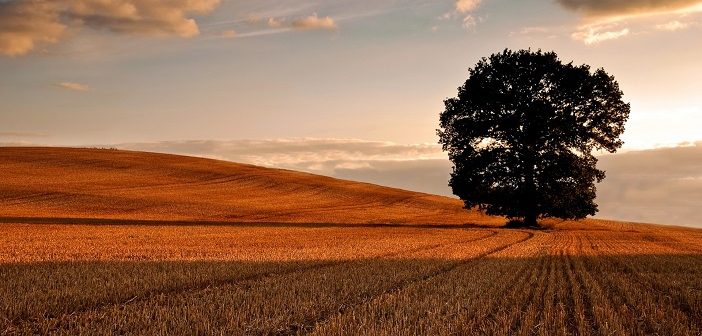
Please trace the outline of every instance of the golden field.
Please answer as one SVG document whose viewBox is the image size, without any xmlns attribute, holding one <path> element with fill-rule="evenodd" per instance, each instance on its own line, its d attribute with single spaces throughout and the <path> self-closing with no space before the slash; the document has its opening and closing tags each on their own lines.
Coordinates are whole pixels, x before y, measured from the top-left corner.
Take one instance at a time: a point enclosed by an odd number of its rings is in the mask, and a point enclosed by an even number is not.
<svg viewBox="0 0 702 336">
<path fill-rule="evenodd" d="M 543 230 L 517 230 L 500 228 L 505 220 L 462 210 L 458 200 L 306 174 L 188 157 L 94 149 L 0 149 L 0 205 L 0 334 L 120 335 L 125 334 L 202 335 L 451 335 L 701 335 L 702 324 L 702 230 L 601 220 L 547 222 Z"/>
<path fill-rule="evenodd" d="M 267 168 L 208 159 L 152 153 L 93 149 L 41 148 L 0 148 L 0 206 L 2 217 L 59 218 L 89 218 L 167 221 L 284 222 L 313 223 L 374 223 L 433 224 L 484 223 L 495 222 L 493 218 L 462 210 L 460 201 L 450 198 L 337 179 L 293 171 Z"/>
</svg>

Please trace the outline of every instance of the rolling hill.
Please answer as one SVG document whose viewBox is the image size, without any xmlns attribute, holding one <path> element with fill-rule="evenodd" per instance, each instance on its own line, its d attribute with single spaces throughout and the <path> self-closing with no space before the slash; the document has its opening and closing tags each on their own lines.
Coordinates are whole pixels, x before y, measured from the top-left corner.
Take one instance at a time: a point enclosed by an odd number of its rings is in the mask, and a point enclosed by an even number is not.
<svg viewBox="0 0 702 336">
<path fill-rule="evenodd" d="M 368 224 L 373 223 L 402 224 L 459 224 L 463 223 L 486 224 L 503 223 L 502 219 L 490 217 L 462 209 L 462 203 L 456 199 L 337 179 L 305 173 L 194 157 L 107 149 L 51 148 L 38 148 L 7 147 L 0 150 L 0 218 L 53 219 L 102 219 L 125 220 L 255 222 Z"/>
<path fill-rule="evenodd" d="M 477 335 L 700 335 L 702 325 L 702 230 L 591 219 L 580 221 L 546 221 L 547 230 L 494 228 L 505 220 L 464 210 L 460 200 L 314 175 L 192 157 L 113 150 L 54 148 L 0 148 L 0 334 L 114 335 L 141 334 L 188 335 L 195 334 L 270 335 Z"/>
</svg>

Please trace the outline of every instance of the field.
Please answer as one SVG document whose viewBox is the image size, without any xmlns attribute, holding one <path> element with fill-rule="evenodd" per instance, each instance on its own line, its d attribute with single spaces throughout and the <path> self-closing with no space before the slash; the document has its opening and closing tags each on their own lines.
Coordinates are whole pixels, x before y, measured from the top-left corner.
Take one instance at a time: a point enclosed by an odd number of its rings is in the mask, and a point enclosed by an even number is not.
<svg viewBox="0 0 702 336">
<path fill-rule="evenodd" d="M 303 174 L 192 158 L 118 151 L 46 149 L 1 149 L 0 158 L 3 172 L 0 202 L 2 210 L 0 244 L 0 334 L 59 334 L 74 335 L 127 334 L 424 335 L 447 334 L 548 335 L 702 335 L 702 230 L 598 220 L 571 222 L 548 221 L 543 230 L 500 229 L 505 220 L 460 210 L 460 202 L 446 198 Z"/>
</svg>

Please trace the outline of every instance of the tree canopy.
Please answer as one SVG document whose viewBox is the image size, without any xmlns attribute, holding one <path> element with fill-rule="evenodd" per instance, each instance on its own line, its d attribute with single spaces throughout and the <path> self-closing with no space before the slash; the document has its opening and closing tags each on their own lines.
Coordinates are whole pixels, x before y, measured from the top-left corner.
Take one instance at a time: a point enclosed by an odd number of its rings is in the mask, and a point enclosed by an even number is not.
<svg viewBox="0 0 702 336">
<path fill-rule="evenodd" d="M 505 50 L 480 60 L 469 72 L 469 77 L 458 90 L 458 96 L 444 100 L 445 109 L 440 116 L 439 140 L 454 165 L 449 184 L 455 194 L 463 200 L 466 208 L 477 207 L 492 215 L 502 215 L 512 219 L 521 219 L 524 225 L 537 225 L 537 218 L 552 217 L 567 219 L 579 219 L 597 213 L 595 182 L 603 181 L 605 172 L 596 168 L 597 158 L 592 154 L 596 150 L 604 150 L 612 153 L 622 146 L 621 136 L 630 111 L 630 105 L 622 100 L 623 94 L 614 78 L 601 69 L 592 70 L 588 65 L 563 64 L 555 52 L 523 50 L 515 51 Z"/>
</svg>

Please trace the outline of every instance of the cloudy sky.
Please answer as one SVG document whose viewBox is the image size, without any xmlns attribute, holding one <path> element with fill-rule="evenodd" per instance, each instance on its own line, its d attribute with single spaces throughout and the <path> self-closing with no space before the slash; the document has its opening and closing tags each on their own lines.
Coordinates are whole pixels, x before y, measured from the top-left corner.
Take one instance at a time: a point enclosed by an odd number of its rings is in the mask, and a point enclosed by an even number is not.
<svg viewBox="0 0 702 336">
<path fill-rule="evenodd" d="M 435 131 L 444 98 L 456 95 L 456 88 L 467 78 L 467 70 L 482 57 L 506 48 L 554 49 L 563 60 L 602 67 L 615 76 L 632 107 L 623 154 L 602 157 L 602 166 L 609 169 L 609 177 L 600 188 L 601 215 L 615 218 L 690 224 L 702 223 L 691 209 L 702 207 L 700 191 L 702 152 L 702 98 L 699 81 L 702 73 L 702 0 L 353 0 L 319 1 L 217 0 L 0 0 L 0 144 L 100 145 L 191 154 L 297 169 L 444 194 L 448 162 L 436 145 Z"/>
</svg>

